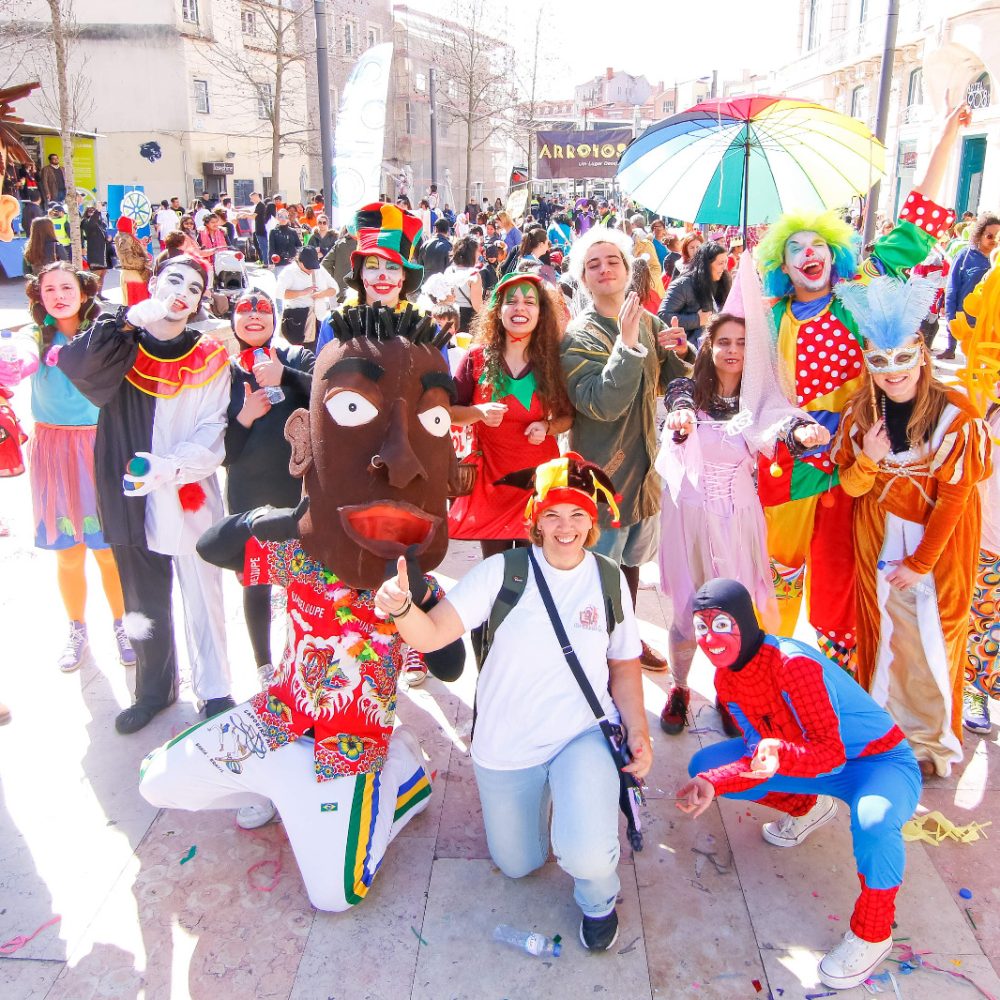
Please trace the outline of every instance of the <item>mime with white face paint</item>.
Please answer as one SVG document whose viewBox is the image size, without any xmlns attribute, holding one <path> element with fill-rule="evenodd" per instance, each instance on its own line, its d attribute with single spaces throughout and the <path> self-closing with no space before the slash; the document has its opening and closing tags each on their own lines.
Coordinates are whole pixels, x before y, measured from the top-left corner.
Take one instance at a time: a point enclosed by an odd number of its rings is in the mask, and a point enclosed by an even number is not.
<svg viewBox="0 0 1000 1000">
<path fill-rule="evenodd" d="M 754 254 L 763 276 L 765 294 L 775 298 L 773 311 L 779 365 L 793 402 L 826 428 L 831 438 L 836 434 L 844 408 L 859 388 L 863 371 L 862 340 L 850 308 L 833 297 L 833 285 L 858 275 L 864 282 L 881 275 L 903 278 L 928 255 L 938 236 L 954 220 L 950 212 L 935 202 L 960 125 L 968 123 L 969 111 L 963 106 L 950 112 L 922 179 L 905 200 L 896 227 L 876 242 L 873 253 L 858 267 L 855 231 L 836 214 L 789 213 L 773 223 Z M 853 670 L 857 640 L 852 537 L 852 500 L 843 491 L 827 445 L 795 453 L 779 442 L 772 460 L 761 457 L 757 484 L 767 523 L 768 545 L 780 615 L 779 635 L 794 635 L 803 595 L 807 591 L 808 616 L 824 653 L 847 670 Z"/>
<path fill-rule="evenodd" d="M 187 325 L 200 304 L 208 279 L 202 262 L 185 255 L 172 259 L 150 283 L 152 298 L 100 320 L 62 349 L 57 366 L 100 411 L 96 441 L 95 468 L 99 505 L 107 539 L 113 547 L 125 594 L 126 624 L 137 655 L 135 703 L 117 716 L 116 729 L 123 734 L 137 731 L 177 698 L 178 671 L 171 604 L 171 581 L 176 567 L 184 603 L 193 688 L 209 716 L 231 706 L 220 569 L 206 564 L 195 552 L 196 539 L 222 515 L 221 493 L 214 472 L 223 459 L 230 376 L 225 348 Z"/>
</svg>

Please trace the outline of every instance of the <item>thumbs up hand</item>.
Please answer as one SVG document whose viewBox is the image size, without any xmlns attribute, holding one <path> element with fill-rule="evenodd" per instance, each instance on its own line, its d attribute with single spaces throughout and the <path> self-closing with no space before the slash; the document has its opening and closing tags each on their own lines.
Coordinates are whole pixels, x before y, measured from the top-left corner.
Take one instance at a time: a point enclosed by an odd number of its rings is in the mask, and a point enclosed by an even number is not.
<svg viewBox="0 0 1000 1000">
<path fill-rule="evenodd" d="M 409 579 L 405 556 L 400 556 L 397 561 L 395 576 L 388 579 L 382 584 L 375 596 L 375 604 L 377 609 L 386 615 L 391 616 L 407 609 L 410 603 Z"/>
</svg>

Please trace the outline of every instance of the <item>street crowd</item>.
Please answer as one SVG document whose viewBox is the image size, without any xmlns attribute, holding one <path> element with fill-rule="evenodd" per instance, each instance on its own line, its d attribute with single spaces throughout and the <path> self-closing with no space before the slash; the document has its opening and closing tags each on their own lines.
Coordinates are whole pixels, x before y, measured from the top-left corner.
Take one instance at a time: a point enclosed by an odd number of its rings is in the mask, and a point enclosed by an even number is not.
<svg viewBox="0 0 1000 1000">
<path fill-rule="evenodd" d="M 515 879 L 555 858 L 573 879 L 583 947 L 606 951 L 616 940 L 620 806 L 635 848 L 641 847 L 637 804 L 653 755 L 640 671 L 671 672 L 660 730 L 674 737 L 691 724 L 689 670 L 699 647 L 715 670 L 716 705 L 727 738 L 694 754 L 677 806 L 696 818 L 719 796 L 755 801 L 778 811 L 761 831 L 767 844 L 794 848 L 848 806 L 860 890 L 847 932 L 820 964 L 822 982 L 838 990 L 863 983 L 887 956 L 905 861 L 902 834 L 926 779 L 950 774 L 971 735 L 991 731 L 989 701 L 1000 698 L 1000 488 L 997 385 L 985 407 L 936 361 L 969 360 L 996 331 L 998 214 L 959 219 L 941 200 L 942 173 L 968 109 L 949 114 L 924 175 L 867 247 L 844 211 L 790 215 L 746 232 L 661 218 L 626 200 L 535 195 L 515 219 L 499 198 L 454 213 L 432 186 L 414 208 L 408 195 L 363 205 L 349 225 L 333 228 L 322 195 L 300 205 L 274 198 L 163 200 L 151 218 L 156 247 L 122 214 L 111 239 L 99 205 L 83 213 L 84 262 L 72 261 L 57 161 L 18 174 L 32 322 L 0 348 L 0 457 L 7 473 L 29 472 L 37 547 L 52 550 L 69 632 L 57 669 L 74 672 L 87 659 L 86 551 L 98 561 L 122 665 L 135 668 L 135 701 L 116 718 L 118 733 L 134 734 L 177 699 L 178 671 L 171 580 L 179 579 L 193 687 L 205 720 L 147 757 L 139 791 L 162 808 L 234 808 L 244 829 L 282 818 L 313 905 L 339 911 L 362 902 L 390 843 L 433 794 L 429 766 L 413 733 L 394 723 L 397 686 L 479 669 L 472 754 L 491 857 Z M 235 704 L 222 607 L 222 572 L 238 572 L 260 693 Z M 641 566 L 654 562 L 673 611 L 665 650 L 640 640 L 635 613 Z M 478 542 L 483 560 L 445 593 L 432 575 L 452 538 Z M 33 431 L 22 452 L 10 390 L 30 379 Z M 271 650 L 272 587 L 287 590 L 288 645 Z M 123 306 L 105 299 L 102 279 L 117 257 Z M 274 296 L 252 275 L 273 270 Z M 804 613 L 815 640 L 794 638 Z M 467 632 L 476 664 L 464 665 Z"/>
</svg>

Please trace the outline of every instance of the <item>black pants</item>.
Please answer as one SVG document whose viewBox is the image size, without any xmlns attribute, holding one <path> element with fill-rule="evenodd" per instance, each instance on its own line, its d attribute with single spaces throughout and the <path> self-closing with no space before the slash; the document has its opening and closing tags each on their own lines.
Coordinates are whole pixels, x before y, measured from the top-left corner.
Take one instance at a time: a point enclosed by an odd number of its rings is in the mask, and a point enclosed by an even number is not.
<svg viewBox="0 0 1000 1000">
<path fill-rule="evenodd" d="M 113 550 L 122 584 L 126 613 L 144 616 L 148 623 L 145 638 L 129 637 L 137 658 L 135 693 L 136 701 L 158 709 L 176 701 L 179 679 L 172 607 L 173 564 L 171 557 L 138 546 L 114 545 Z"/>
<path fill-rule="evenodd" d="M 271 585 L 255 585 L 245 587 L 243 593 L 244 615 L 257 667 L 271 662 L 270 643 L 271 613 Z"/>
<path fill-rule="evenodd" d="M 290 308 L 286 306 L 282 313 L 281 324 L 281 335 L 289 344 L 300 346 L 305 342 L 307 330 L 310 324 L 311 310 L 307 308 Z M 313 336 L 309 339 L 315 340 L 315 327 L 312 323 Z"/>
</svg>

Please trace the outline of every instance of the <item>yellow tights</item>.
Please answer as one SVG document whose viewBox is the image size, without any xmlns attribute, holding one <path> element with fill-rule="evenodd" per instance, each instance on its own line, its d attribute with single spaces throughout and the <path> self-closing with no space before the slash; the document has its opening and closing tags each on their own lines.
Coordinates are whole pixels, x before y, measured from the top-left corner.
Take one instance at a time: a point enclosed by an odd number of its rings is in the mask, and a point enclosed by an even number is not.
<svg viewBox="0 0 1000 1000">
<path fill-rule="evenodd" d="M 60 591 L 69 619 L 73 621 L 84 621 L 87 588 L 85 571 L 86 545 L 78 544 L 70 548 L 57 550 L 57 578 Z M 92 549 L 100 571 L 104 590 L 114 619 L 120 619 L 124 613 L 124 600 L 118 572 L 112 549 Z"/>
</svg>

